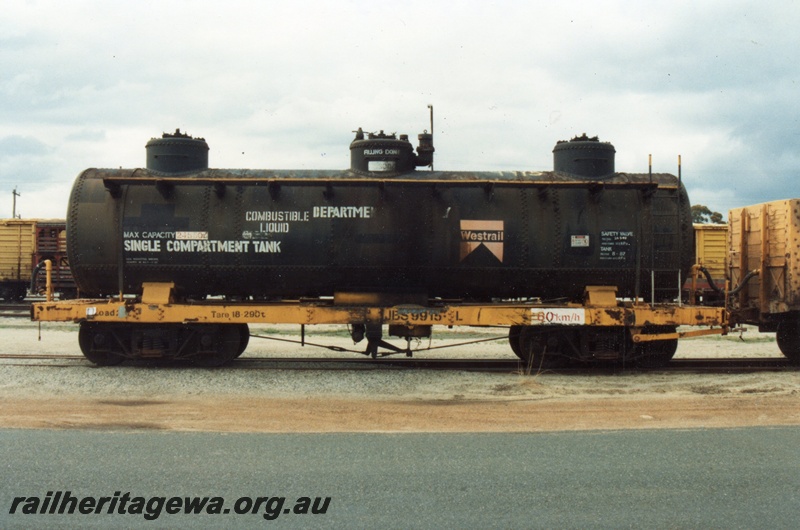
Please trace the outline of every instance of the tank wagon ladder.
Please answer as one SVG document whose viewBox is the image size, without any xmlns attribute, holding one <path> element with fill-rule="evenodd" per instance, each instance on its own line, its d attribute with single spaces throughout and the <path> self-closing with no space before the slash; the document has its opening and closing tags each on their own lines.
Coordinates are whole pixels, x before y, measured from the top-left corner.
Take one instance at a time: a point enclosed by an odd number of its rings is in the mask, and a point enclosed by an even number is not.
<svg viewBox="0 0 800 530">
<path fill-rule="evenodd" d="M 681 193 L 681 158 L 679 154 L 678 159 L 678 185 L 674 188 L 674 192 L 677 196 L 677 207 L 673 208 L 673 198 L 668 196 L 654 196 L 650 198 L 652 227 L 650 276 L 651 290 L 651 305 L 661 302 L 674 302 L 682 306 L 682 288 L 684 279 L 682 275 L 681 267 L 683 255 L 683 242 L 681 236 L 683 197 Z M 649 158 L 649 173 L 652 182 L 652 154 Z M 661 264 L 674 264 L 674 267 L 661 267 Z"/>
<path fill-rule="evenodd" d="M 654 225 L 651 255 L 653 260 L 650 279 L 651 287 L 651 305 L 667 301 L 681 304 L 682 273 L 679 266 L 675 268 L 661 268 L 658 264 L 680 264 L 682 255 L 680 231 L 676 228 L 680 222 L 680 214 L 675 212 L 658 213 L 654 207 L 653 217 Z M 658 219 L 665 221 L 661 226 L 670 228 L 656 232 L 655 228 Z M 667 198 L 654 198 L 653 201 L 666 201 Z"/>
</svg>

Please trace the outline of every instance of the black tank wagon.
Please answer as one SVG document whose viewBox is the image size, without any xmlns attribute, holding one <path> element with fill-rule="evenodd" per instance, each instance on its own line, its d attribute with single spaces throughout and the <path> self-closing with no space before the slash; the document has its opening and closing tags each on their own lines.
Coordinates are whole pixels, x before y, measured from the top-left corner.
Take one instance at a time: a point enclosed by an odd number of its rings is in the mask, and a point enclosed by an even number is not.
<svg viewBox="0 0 800 530">
<path fill-rule="evenodd" d="M 548 353 L 587 360 L 640 356 L 669 359 L 677 346 L 677 324 L 722 325 L 722 311 L 673 307 L 694 261 L 690 204 L 679 177 L 667 174 L 616 172 L 613 145 L 583 135 L 555 145 L 553 171 L 485 172 L 433 171 L 433 136 L 424 131 L 415 150 L 407 136 L 359 131 L 350 145 L 351 167 L 345 170 L 286 170 L 208 169 L 208 143 L 178 132 L 148 142 L 146 169 L 89 169 L 78 175 L 69 200 L 67 221 L 70 266 L 83 294 L 107 300 L 111 309 L 96 300 L 70 305 L 34 307 L 34 318 L 80 320 L 82 349 L 89 359 L 106 364 L 137 356 L 193 357 L 207 364 L 219 364 L 240 354 L 247 342 L 247 322 L 350 323 L 354 339 L 368 338 L 367 354 L 376 355 L 380 346 L 403 352 L 381 340 L 382 326 L 388 324 L 390 335 L 408 338 L 429 336 L 432 325 L 507 325 L 513 351 L 526 360 Z M 646 299 L 647 310 L 635 308 Z M 657 304 L 673 304 L 661 312 Z M 159 307 L 158 319 L 149 313 Z"/>
<path fill-rule="evenodd" d="M 393 295 L 396 301 L 415 302 L 432 298 L 479 300 L 515 297 L 581 300 L 586 285 L 615 285 L 619 296 L 651 298 L 653 285 L 658 299 L 674 299 L 680 270 L 686 278 L 693 261 L 693 232 L 687 194 L 674 176 L 614 172 L 614 147 L 586 137 L 557 144 L 554 151 L 555 169 L 547 172 L 471 172 L 417 171 L 432 162 L 433 148 L 430 135 L 422 133 L 416 155 L 406 136 L 358 133 L 351 145 L 351 169 L 340 171 L 243 170 L 208 169 L 202 157 L 192 155 L 208 149 L 203 140 L 167 135 L 148 144 L 148 169 L 88 169 L 78 177 L 68 204 L 70 264 L 83 293 L 92 296 L 141 292 L 143 282 L 174 282 L 177 296 L 193 298 L 216 295 L 262 299 L 331 296 L 338 292 Z M 673 276 L 659 274 L 651 283 L 652 271 L 673 270 Z"/>
</svg>

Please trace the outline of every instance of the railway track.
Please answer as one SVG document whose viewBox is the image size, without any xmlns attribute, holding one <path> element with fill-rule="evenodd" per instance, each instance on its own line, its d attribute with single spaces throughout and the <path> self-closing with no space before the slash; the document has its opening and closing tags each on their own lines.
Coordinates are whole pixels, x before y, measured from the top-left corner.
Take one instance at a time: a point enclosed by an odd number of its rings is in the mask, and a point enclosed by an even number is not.
<svg viewBox="0 0 800 530">
<path fill-rule="evenodd" d="M 31 303 L 0 303 L 0 317 L 21 318 L 30 318 Z"/>
<path fill-rule="evenodd" d="M 25 298 L 25 301 L 8 301 L 6 300 L 0 301 L 0 316 L 12 316 L 10 317 L 22 316 L 30 318 L 31 305 L 38 302 L 42 302 L 46 301 L 46 298 L 42 296 L 33 296 Z"/>
<path fill-rule="evenodd" d="M 402 369 L 439 370 L 495 372 L 536 372 L 528 369 L 517 359 L 432 359 L 386 358 L 382 359 L 336 358 L 319 359 L 307 358 L 244 358 L 235 360 L 230 366 L 247 368 L 300 369 L 325 369 L 338 365 L 338 369 L 383 369 L 387 368 Z M 575 366 L 546 372 L 569 374 L 616 373 L 624 371 L 656 372 L 660 371 L 679 372 L 705 371 L 710 372 L 747 372 L 800 370 L 800 367 L 791 366 L 785 358 L 764 358 L 760 359 L 681 359 L 671 361 L 667 366 L 657 369 L 640 369 L 618 365 Z"/>
<path fill-rule="evenodd" d="M 454 359 L 388 358 L 379 359 L 359 358 L 321 358 L 305 357 L 289 358 L 243 357 L 235 360 L 222 369 L 344 370 L 379 370 L 394 369 L 417 370 L 471 371 L 503 373 L 516 372 L 527 372 L 536 373 L 536 369 L 529 370 L 517 359 Z M 800 367 L 791 365 L 785 358 L 735 359 L 727 358 L 699 359 L 675 359 L 663 368 L 645 370 L 620 365 L 606 366 L 577 366 L 555 370 L 547 370 L 546 373 L 572 374 L 602 374 L 626 372 L 686 372 L 741 373 L 777 371 L 800 371 Z M 81 355 L 33 354 L 0 354 L 0 361 L 70 361 L 72 364 L 62 364 L 22 362 L 0 362 L 4 365 L 37 366 L 83 366 L 91 364 Z M 189 366 L 184 363 L 174 362 L 161 362 L 165 366 Z M 149 364 L 147 361 L 135 361 L 139 365 Z"/>
</svg>

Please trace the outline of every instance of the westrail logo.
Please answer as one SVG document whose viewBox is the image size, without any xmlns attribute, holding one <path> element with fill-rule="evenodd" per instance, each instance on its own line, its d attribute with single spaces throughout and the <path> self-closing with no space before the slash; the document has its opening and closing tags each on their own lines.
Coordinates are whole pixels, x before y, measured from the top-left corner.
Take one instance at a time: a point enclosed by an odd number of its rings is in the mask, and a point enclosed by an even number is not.
<svg viewBox="0 0 800 530">
<path fill-rule="evenodd" d="M 504 221 L 500 220 L 460 220 L 461 239 L 460 250 L 460 260 L 462 261 L 480 247 L 483 246 L 502 263 L 503 261 L 504 237 Z"/>
</svg>

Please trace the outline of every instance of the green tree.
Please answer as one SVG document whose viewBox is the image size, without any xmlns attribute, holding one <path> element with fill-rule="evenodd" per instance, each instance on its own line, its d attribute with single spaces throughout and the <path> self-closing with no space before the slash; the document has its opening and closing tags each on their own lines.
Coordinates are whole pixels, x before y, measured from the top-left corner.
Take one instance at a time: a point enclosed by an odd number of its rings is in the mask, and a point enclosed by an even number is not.
<svg viewBox="0 0 800 530">
<path fill-rule="evenodd" d="M 724 223 L 724 218 L 722 214 L 718 212 L 711 211 L 707 206 L 699 204 L 691 206 L 692 219 L 693 223 L 707 224 L 712 223 L 717 224 Z"/>
</svg>

